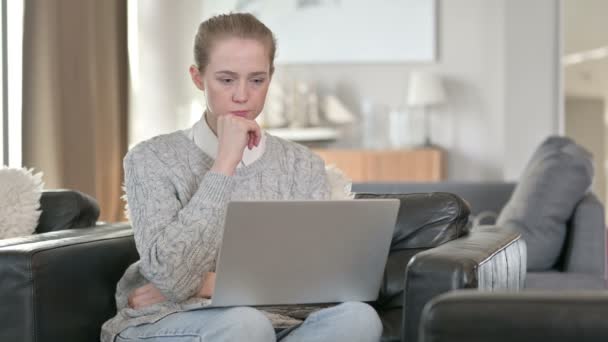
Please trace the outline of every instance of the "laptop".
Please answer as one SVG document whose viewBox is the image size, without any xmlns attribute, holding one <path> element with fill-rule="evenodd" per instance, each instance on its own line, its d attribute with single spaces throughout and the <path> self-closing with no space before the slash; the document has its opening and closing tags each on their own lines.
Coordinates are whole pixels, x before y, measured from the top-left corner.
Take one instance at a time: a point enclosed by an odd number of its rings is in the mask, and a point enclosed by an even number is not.
<svg viewBox="0 0 608 342">
<path fill-rule="evenodd" d="M 399 207 L 399 199 L 358 199 L 356 200 L 307 201 L 293 200 L 271 201 L 235 201 L 228 204 L 223 238 L 216 266 L 216 282 L 211 307 L 333 303 L 352 301 L 372 301 L 377 299 L 383 276 Z"/>
</svg>

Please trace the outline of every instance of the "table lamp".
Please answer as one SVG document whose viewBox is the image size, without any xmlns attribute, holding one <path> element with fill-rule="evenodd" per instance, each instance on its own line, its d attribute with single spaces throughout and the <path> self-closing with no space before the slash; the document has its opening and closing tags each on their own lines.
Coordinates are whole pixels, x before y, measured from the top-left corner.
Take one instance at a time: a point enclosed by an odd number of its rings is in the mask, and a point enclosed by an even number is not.
<svg viewBox="0 0 608 342">
<path fill-rule="evenodd" d="M 430 127 L 429 108 L 439 105 L 445 102 L 445 92 L 440 77 L 429 72 L 421 71 L 415 71 L 410 73 L 409 82 L 409 88 L 407 102 L 408 106 L 414 108 L 421 108 L 424 116 L 424 146 L 431 146 L 430 133 Z"/>
</svg>

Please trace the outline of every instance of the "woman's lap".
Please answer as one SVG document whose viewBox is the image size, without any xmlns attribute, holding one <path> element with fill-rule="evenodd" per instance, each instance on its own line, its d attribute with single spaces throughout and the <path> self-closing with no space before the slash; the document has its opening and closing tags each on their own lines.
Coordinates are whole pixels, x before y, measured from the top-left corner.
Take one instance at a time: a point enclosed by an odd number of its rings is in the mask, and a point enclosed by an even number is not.
<svg viewBox="0 0 608 342">
<path fill-rule="evenodd" d="M 239 341 L 244 340 L 255 342 L 276 341 L 275 333 L 270 322 L 262 312 L 250 307 L 237 307 L 233 308 L 217 308 L 196 310 L 176 313 L 168 316 L 155 323 L 128 328 L 119 334 L 115 341 L 178 342 Z M 280 342 L 315 341 L 377 341 L 381 333 L 382 327 L 378 317 L 374 310 L 367 304 L 354 302 L 349 302 L 333 307 L 317 311 L 309 316 L 306 321 L 283 337 L 280 333 Z"/>
<path fill-rule="evenodd" d="M 359 302 L 348 302 L 336 306 L 318 311 L 312 314 L 296 329 L 291 332 L 280 341 L 283 342 L 324 341 L 358 341 L 365 342 L 369 341 L 377 342 L 380 338 L 382 331 L 382 324 L 375 310 L 367 304 Z"/>
<path fill-rule="evenodd" d="M 266 317 L 259 311 L 253 308 L 245 307 L 236 307 L 234 308 L 214 308 L 180 312 L 168 316 L 155 323 L 147 324 L 126 329 L 116 338 L 116 342 L 125 341 L 194 342 L 242 340 L 263 341 L 274 339 L 274 330 Z"/>
</svg>

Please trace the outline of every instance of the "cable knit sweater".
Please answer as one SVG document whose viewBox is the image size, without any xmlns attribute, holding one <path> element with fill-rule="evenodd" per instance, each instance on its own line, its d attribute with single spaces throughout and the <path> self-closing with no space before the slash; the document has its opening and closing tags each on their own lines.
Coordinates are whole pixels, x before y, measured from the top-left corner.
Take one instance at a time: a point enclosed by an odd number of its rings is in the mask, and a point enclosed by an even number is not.
<svg viewBox="0 0 608 342">
<path fill-rule="evenodd" d="M 141 259 L 129 267 L 118 284 L 116 293 L 117 315 L 103 325 L 101 335 L 102 342 L 113 341 L 117 334 L 128 327 L 157 321 L 171 313 L 202 308 L 209 304 L 209 300 L 193 297 L 201 283 L 203 274 L 215 270 L 215 263 L 222 236 L 227 204 L 231 200 L 326 199 L 330 199 L 330 190 L 323 161 L 306 147 L 268 135 L 264 154 L 253 163 L 237 169 L 232 177 L 209 171 L 214 160 L 204 153 L 181 131 L 156 137 L 139 144 L 129 151 L 124 160 L 125 182 L 129 214 L 133 228 L 136 246 Z M 156 304 L 139 310 L 128 308 L 127 301 L 129 293 L 148 282 L 152 283 L 168 298 L 167 302 Z M 311 308 L 300 307 L 280 308 L 267 313 L 276 326 L 294 324 L 311 312 Z"/>
</svg>

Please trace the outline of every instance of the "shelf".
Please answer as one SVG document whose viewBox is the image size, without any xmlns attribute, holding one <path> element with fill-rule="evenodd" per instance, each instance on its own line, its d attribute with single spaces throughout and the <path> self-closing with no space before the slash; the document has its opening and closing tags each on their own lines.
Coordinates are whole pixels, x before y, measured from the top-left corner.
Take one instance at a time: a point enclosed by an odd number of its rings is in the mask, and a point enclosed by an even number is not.
<svg viewBox="0 0 608 342">
<path fill-rule="evenodd" d="M 333 164 L 340 169 L 355 182 L 382 181 L 390 182 L 405 181 L 439 181 L 444 179 L 445 160 L 445 154 L 443 150 L 436 148 L 417 148 L 402 150 L 382 150 L 314 149 L 313 151 L 322 157 L 326 164 Z"/>
<path fill-rule="evenodd" d="M 337 130 L 331 127 L 305 127 L 303 128 L 285 128 L 265 129 L 269 134 L 288 140 L 299 142 L 330 141 L 336 140 L 339 135 Z"/>
</svg>

